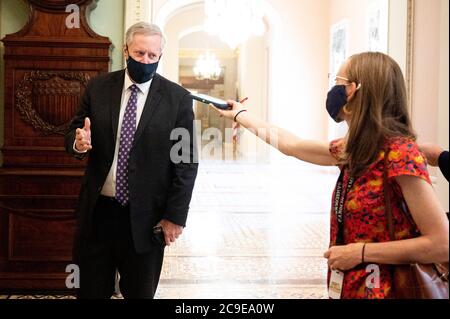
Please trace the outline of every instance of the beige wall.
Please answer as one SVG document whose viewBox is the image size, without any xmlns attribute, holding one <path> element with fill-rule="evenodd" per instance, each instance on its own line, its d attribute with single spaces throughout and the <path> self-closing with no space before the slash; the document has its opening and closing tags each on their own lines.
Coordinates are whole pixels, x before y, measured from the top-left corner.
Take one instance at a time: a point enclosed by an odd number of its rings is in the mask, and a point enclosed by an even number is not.
<svg viewBox="0 0 450 319">
<path fill-rule="evenodd" d="M 439 98 L 438 121 L 438 136 L 437 143 L 449 151 L 449 0 L 441 0 L 441 7 L 440 11 L 441 13 L 440 37 L 439 41 L 440 47 L 439 88 Z M 438 173 L 437 191 L 446 211 L 449 211 L 449 183 L 443 178 L 442 174 Z"/>
<path fill-rule="evenodd" d="M 239 86 L 240 98 L 250 97 L 245 103 L 248 107 L 249 112 L 259 118 L 268 119 L 268 71 L 269 64 L 268 57 L 267 36 L 265 37 L 253 37 L 241 47 L 239 58 Z M 244 129 L 240 142 L 239 155 L 241 159 L 252 161 L 255 160 L 259 162 L 269 160 L 269 147 L 255 136 Z"/>
<path fill-rule="evenodd" d="M 366 45 L 367 41 L 366 22 L 366 16 L 368 0 L 330 0 L 330 26 L 344 19 L 348 20 L 348 56 L 367 50 L 367 46 Z"/>
<path fill-rule="evenodd" d="M 328 25 L 323 21 L 328 19 L 329 11 L 329 0 L 310 1 L 306 0 L 272 0 L 267 2 L 266 20 L 268 28 L 268 33 L 264 43 L 255 39 L 249 42 L 243 49 L 241 82 L 243 95 L 250 97 L 248 104 L 251 111 L 275 124 L 288 130 L 301 137 L 311 139 L 325 139 L 327 131 L 327 115 L 325 109 L 325 101 L 327 90 L 328 52 Z M 260 143 L 256 143 L 247 133 L 244 142 L 251 146 L 250 152 L 256 151 L 258 160 L 265 158 L 268 148 Z M 276 160 L 282 157 L 278 151 L 271 151 L 271 160 Z"/>
<path fill-rule="evenodd" d="M 328 25 L 324 22 L 329 20 L 329 0 L 323 0 L 311 1 L 307 0 L 272 0 L 271 3 L 280 20 L 278 34 L 272 34 L 273 39 L 270 49 L 271 59 L 270 76 L 271 86 L 270 97 L 271 103 L 269 111 L 269 119 L 279 125 L 304 138 L 317 139 L 325 139 L 327 130 L 327 114 L 325 110 L 325 102 L 327 90 L 328 56 L 328 48 L 329 30 Z"/>
<path fill-rule="evenodd" d="M 449 131 L 448 120 L 449 101 L 448 96 L 449 75 L 448 66 L 449 55 L 448 50 L 448 30 L 449 26 L 448 13 L 448 0 L 415 0 L 414 17 L 414 34 L 412 97 L 412 114 L 413 124 L 418 134 L 419 142 L 437 143 L 448 150 L 448 135 Z M 437 177 L 436 184 L 436 189 L 445 209 L 449 211 L 449 202 L 448 183 L 436 169 L 430 169 L 430 173 Z"/>
<path fill-rule="evenodd" d="M 449 149 L 449 0 L 441 0 L 441 10 L 440 8 L 441 15 L 440 38 L 439 40 L 440 48 L 439 87 L 439 101 L 438 139 L 438 143 L 447 149 Z M 448 194 L 448 188 L 447 190 L 447 196 Z"/>
<path fill-rule="evenodd" d="M 202 6 L 194 6 L 180 13 L 168 20 L 166 25 L 161 26 L 164 30 L 165 35 L 167 38 L 167 43 L 159 71 L 162 75 L 175 82 L 178 82 L 179 64 L 178 54 L 179 50 L 179 38 L 182 33 L 196 25 L 200 25 L 205 18 L 203 8 Z"/>
<path fill-rule="evenodd" d="M 388 53 L 400 66 L 404 74 L 406 74 L 407 64 L 407 60 L 406 56 L 407 52 L 407 41 L 405 40 L 407 36 L 407 18 L 408 0 L 391 0 L 389 3 L 389 30 L 388 49 Z"/>
<path fill-rule="evenodd" d="M 412 95 L 412 116 L 414 125 L 419 135 L 420 141 L 433 141 L 437 142 L 439 88 L 439 75 L 440 47 L 439 43 L 440 39 L 440 0 L 415 0 L 414 32 L 413 76 Z"/>
</svg>

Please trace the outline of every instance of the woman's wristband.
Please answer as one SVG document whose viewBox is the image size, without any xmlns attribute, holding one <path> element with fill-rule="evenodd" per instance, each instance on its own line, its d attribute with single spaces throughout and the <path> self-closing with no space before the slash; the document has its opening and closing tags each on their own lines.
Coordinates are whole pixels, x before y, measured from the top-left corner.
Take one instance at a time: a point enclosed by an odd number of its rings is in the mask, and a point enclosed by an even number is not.
<svg viewBox="0 0 450 319">
<path fill-rule="evenodd" d="M 242 109 L 244 110 L 240 110 L 239 113 L 238 111 L 234 117 L 234 122 L 237 122 L 237 116 L 243 112 L 247 112 L 247 110 L 246 109 Z"/>
<path fill-rule="evenodd" d="M 364 243 L 362 248 L 361 259 L 361 263 L 364 263 L 365 261 L 365 249 L 366 243 Z"/>
</svg>

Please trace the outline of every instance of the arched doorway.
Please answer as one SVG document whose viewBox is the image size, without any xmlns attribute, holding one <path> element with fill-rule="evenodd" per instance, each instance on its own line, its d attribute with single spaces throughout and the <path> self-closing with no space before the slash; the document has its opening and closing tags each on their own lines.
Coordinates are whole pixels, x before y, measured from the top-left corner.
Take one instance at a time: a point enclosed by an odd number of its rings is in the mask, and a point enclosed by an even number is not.
<svg viewBox="0 0 450 319">
<path fill-rule="evenodd" d="M 205 20 L 204 7 L 204 1 L 192 0 L 176 1 L 170 0 L 156 10 L 154 22 L 162 27 L 168 39 L 168 44 L 165 50 L 165 57 L 160 69 L 168 78 L 185 86 L 182 80 L 183 74 L 179 73 L 187 71 L 187 66 L 180 63 L 190 63 L 199 55 L 208 50 L 213 51 L 221 61 L 221 65 L 226 72 L 222 84 L 218 83 L 219 88 L 212 86 L 206 93 L 227 99 L 237 99 L 249 96 L 250 99 L 248 103 L 251 112 L 261 118 L 270 119 L 271 115 L 270 108 L 277 94 L 275 77 L 270 76 L 276 74 L 276 70 L 271 70 L 272 61 L 277 58 L 276 45 L 278 38 L 278 18 L 273 9 L 267 1 L 262 1 L 266 31 L 264 36 L 251 38 L 234 52 L 227 51 L 213 38 L 202 32 L 202 25 Z M 202 133 L 209 128 L 215 127 L 220 129 L 224 143 L 222 151 L 223 159 L 228 148 L 233 147 L 233 158 L 241 159 L 248 157 L 253 159 L 267 161 L 270 155 L 267 146 L 261 144 L 250 134 L 240 131 L 237 138 L 232 139 L 237 133 L 227 135 L 224 130 L 231 127 L 231 123 L 218 119 L 208 110 L 201 114 L 197 114 L 197 119 L 202 118 Z M 236 72 L 233 69 L 232 63 L 236 64 Z M 206 83 L 206 90 L 212 83 Z M 227 145 L 227 138 L 229 143 L 235 143 L 231 146 Z M 220 85 L 224 85 L 225 89 L 220 89 Z M 207 112 L 207 121 L 204 119 Z M 237 62 L 232 62 L 233 58 Z M 223 95 L 219 94 L 223 91 Z"/>
<path fill-rule="evenodd" d="M 239 51 L 231 49 L 215 37 L 210 36 L 202 30 L 193 29 L 193 31 L 182 35 L 179 40 L 179 83 L 189 91 L 208 95 L 223 99 L 239 99 L 238 72 Z M 202 159 L 231 160 L 237 158 L 237 139 L 233 139 L 232 133 L 233 129 L 231 120 L 220 117 L 218 113 L 206 104 L 194 101 L 194 113 L 201 133 Z M 211 62 L 216 62 L 221 73 L 211 76 L 208 74 L 195 73 L 195 69 L 199 61 L 205 61 L 207 58 Z M 210 138 L 218 139 L 217 143 L 211 143 Z"/>
</svg>

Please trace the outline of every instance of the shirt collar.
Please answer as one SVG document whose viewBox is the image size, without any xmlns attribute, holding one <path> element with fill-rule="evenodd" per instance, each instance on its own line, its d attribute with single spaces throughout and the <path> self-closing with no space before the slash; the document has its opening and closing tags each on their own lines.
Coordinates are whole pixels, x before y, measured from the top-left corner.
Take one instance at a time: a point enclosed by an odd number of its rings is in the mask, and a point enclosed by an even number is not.
<svg viewBox="0 0 450 319">
<path fill-rule="evenodd" d="M 139 83 L 134 83 L 129 76 L 127 71 L 125 68 L 125 74 L 124 89 L 127 90 L 134 84 L 137 86 L 142 93 L 147 94 L 151 85 L 153 78 L 146 82 L 138 84 Z"/>
</svg>

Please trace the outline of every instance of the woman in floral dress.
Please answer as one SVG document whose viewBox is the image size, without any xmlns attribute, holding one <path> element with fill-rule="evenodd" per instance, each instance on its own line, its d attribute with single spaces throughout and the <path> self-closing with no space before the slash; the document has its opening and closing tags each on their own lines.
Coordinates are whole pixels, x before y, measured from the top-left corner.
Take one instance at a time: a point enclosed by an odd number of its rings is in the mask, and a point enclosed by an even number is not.
<svg viewBox="0 0 450 319">
<path fill-rule="evenodd" d="M 340 167 L 341 173 L 331 203 L 331 219 L 330 248 L 323 254 L 328 261 L 329 270 L 328 283 L 332 280 L 330 274 L 334 271 L 342 275 L 340 286 L 339 298 L 397 298 L 391 275 L 391 265 L 416 263 L 432 263 L 449 262 L 449 223 L 431 185 L 426 160 L 418 148 L 408 112 L 405 83 L 400 67 L 393 59 L 382 53 L 367 52 L 352 56 L 342 65 L 336 77 L 336 84 L 328 94 L 326 108 L 330 116 L 337 122 L 345 120 L 350 128 L 345 138 L 329 142 L 303 140 L 289 132 L 254 117 L 240 103 L 229 101 L 230 111 L 217 110 L 220 114 L 241 124 L 267 143 L 271 144 L 283 153 L 314 164 Z M 385 191 L 390 202 L 395 240 L 391 241 L 385 209 L 386 204 Z M 377 281 L 372 280 L 375 268 L 378 275 Z"/>
</svg>

